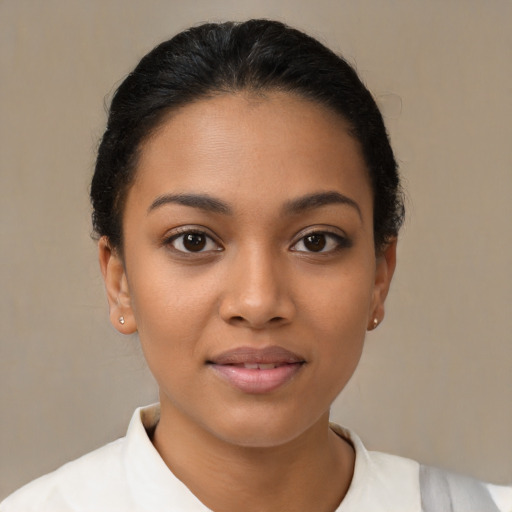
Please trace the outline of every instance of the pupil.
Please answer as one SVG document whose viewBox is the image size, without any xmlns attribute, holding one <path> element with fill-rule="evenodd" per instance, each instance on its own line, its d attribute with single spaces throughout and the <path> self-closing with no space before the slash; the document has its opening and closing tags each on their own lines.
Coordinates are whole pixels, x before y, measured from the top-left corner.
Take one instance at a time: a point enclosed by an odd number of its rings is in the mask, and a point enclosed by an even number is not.
<svg viewBox="0 0 512 512">
<path fill-rule="evenodd" d="M 197 252 L 205 248 L 206 242 L 206 238 L 204 235 L 196 233 L 190 233 L 185 236 L 183 242 L 185 248 L 190 251 Z"/>
<path fill-rule="evenodd" d="M 325 247 L 326 243 L 325 235 L 321 234 L 315 234 L 305 237 L 304 244 L 308 250 L 316 252 L 321 251 Z"/>
</svg>

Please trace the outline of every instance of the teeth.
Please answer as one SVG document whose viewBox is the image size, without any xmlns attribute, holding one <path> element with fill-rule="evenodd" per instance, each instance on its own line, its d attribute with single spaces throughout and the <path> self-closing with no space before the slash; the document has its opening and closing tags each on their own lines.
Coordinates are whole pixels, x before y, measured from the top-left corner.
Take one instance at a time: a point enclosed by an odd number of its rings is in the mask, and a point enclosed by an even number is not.
<svg viewBox="0 0 512 512">
<path fill-rule="evenodd" d="M 274 369 L 277 365 L 273 363 L 262 364 L 250 363 L 244 363 L 244 368 L 251 369 L 258 369 L 263 370 Z"/>
<path fill-rule="evenodd" d="M 263 370 L 272 369 L 276 367 L 276 364 L 270 363 L 268 364 L 259 364 L 259 369 Z"/>
</svg>

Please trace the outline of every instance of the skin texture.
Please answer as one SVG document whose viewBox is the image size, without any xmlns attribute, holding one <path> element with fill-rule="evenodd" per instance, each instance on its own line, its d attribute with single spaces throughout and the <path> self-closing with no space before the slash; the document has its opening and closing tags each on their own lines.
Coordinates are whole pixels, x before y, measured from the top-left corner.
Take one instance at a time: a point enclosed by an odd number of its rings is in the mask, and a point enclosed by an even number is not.
<svg viewBox="0 0 512 512">
<path fill-rule="evenodd" d="M 348 489 L 355 459 L 352 448 L 328 429 L 329 407 L 356 369 L 367 329 L 384 316 L 384 304 L 395 265 L 395 242 L 376 256 L 373 240 L 372 193 L 358 142 L 349 135 L 345 122 L 322 106 L 283 92 L 254 96 L 242 92 L 199 101 L 176 110 L 143 146 L 135 181 L 129 192 L 123 217 L 124 261 L 104 237 L 99 244 L 100 262 L 106 284 L 112 324 L 123 334 L 138 333 L 147 362 L 160 388 L 161 418 L 154 435 L 155 446 L 168 466 L 208 507 L 219 512 L 235 510 L 334 510 Z M 268 392 L 246 392 L 224 378 L 208 363 L 226 351 L 247 347 L 256 349 L 276 346 L 295 353 L 302 362 L 290 378 Z M 205 195 L 223 204 L 223 209 L 180 204 L 162 196 Z M 187 252 L 182 233 L 199 230 L 200 252 Z M 329 193 L 320 205 L 297 200 L 319 193 Z M 306 237 L 313 232 L 325 247 L 318 253 Z M 332 202 L 333 192 L 349 198 L 352 203 Z"/>
</svg>

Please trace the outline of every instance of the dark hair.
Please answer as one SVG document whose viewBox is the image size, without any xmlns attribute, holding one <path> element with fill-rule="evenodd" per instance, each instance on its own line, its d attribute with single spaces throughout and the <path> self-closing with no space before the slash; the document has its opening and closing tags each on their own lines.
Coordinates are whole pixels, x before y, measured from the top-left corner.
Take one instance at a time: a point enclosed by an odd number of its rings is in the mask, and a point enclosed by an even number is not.
<svg viewBox="0 0 512 512">
<path fill-rule="evenodd" d="M 122 251 L 122 212 L 128 189 L 134 178 L 139 152 L 142 144 L 163 121 L 171 110 L 208 96 L 245 91 L 262 91 L 277 90 L 294 93 L 325 106 L 341 115 L 349 124 L 351 133 L 360 143 L 370 177 L 374 199 L 374 237 L 376 249 L 380 249 L 397 234 L 405 214 L 397 167 L 382 118 L 376 103 L 351 66 L 342 58 L 311 37 L 279 22 L 267 20 L 250 20 L 242 23 L 229 22 L 217 24 L 206 24 L 188 29 L 156 47 L 144 57 L 118 88 L 112 100 L 107 127 L 100 144 L 91 189 L 93 227 L 97 236 L 107 236 L 112 247 Z"/>
</svg>

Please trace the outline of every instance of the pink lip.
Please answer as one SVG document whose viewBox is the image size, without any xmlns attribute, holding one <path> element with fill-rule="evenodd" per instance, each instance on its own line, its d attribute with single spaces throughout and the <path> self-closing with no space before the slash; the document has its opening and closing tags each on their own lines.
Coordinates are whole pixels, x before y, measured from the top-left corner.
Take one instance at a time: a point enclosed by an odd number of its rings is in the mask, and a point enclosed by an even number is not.
<svg viewBox="0 0 512 512">
<path fill-rule="evenodd" d="M 241 391 L 250 394 L 261 394 L 271 392 L 285 384 L 299 372 L 305 362 L 304 358 L 279 346 L 272 346 L 261 349 L 255 349 L 251 347 L 242 347 L 224 352 L 212 358 L 208 363 L 215 373 Z M 248 368 L 243 365 L 275 365 L 275 368 Z"/>
</svg>

